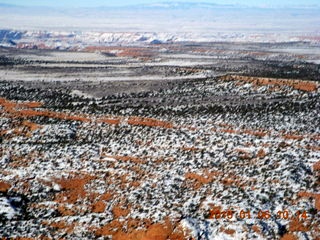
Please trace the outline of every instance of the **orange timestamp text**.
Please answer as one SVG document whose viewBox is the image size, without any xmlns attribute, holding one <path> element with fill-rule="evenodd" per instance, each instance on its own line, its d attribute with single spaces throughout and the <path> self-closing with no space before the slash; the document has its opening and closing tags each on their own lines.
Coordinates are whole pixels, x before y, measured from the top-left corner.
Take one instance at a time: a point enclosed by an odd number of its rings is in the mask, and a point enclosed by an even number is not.
<svg viewBox="0 0 320 240">
<path fill-rule="evenodd" d="M 269 210 L 260 210 L 257 212 L 241 209 L 243 210 L 235 211 L 230 209 L 223 211 L 219 209 L 212 209 L 211 211 L 210 209 L 209 219 L 232 219 L 235 217 L 238 219 L 250 219 L 254 218 L 262 220 L 266 220 L 272 218 L 282 219 L 286 219 L 297 218 L 301 220 L 306 220 L 308 217 L 307 213 L 305 210 L 301 211 L 296 211 L 293 215 L 290 211 L 286 210 L 278 211 L 273 216 Z"/>
</svg>

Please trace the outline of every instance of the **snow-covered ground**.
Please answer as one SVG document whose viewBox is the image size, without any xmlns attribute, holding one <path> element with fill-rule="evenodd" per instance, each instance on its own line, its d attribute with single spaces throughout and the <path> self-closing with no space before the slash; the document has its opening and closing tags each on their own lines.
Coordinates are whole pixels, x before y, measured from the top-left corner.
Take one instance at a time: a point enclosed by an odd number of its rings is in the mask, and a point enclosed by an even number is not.
<svg viewBox="0 0 320 240">
<path fill-rule="evenodd" d="M 69 94 L 56 90 L 26 89 L 14 82 L 1 82 L 0 90 L 0 124 L 1 139 L 0 206 L 1 220 L 0 235 L 6 237 L 39 237 L 79 239 L 106 238 L 111 235 L 115 239 L 226 239 L 313 239 L 319 236 L 319 152 L 320 119 L 319 86 L 315 83 L 316 88 L 310 91 L 299 90 L 299 85 L 292 85 L 290 81 L 263 85 L 251 80 L 236 78 L 211 78 L 203 80 L 181 81 L 171 88 L 144 93 L 116 95 L 94 100 L 73 91 Z M 211 215 L 218 210 L 222 211 L 233 210 L 233 218 Z M 18 196 L 24 200 L 16 201 L 14 208 L 8 201 Z M 290 216 L 286 219 L 280 213 L 287 210 Z M 241 211 L 250 212 L 250 216 L 241 214 Z M 43 104 L 31 104 L 30 101 L 37 101 Z"/>
</svg>

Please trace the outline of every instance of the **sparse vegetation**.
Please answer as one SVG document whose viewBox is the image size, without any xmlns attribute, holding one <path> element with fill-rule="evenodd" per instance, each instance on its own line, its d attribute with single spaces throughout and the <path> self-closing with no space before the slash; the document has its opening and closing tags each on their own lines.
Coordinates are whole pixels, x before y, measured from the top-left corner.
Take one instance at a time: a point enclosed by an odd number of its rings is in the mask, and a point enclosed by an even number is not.
<svg viewBox="0 0 320 240">
<path fill-rule="evenodd" d="M 128 239 L 211 239 L 215 236 L 243 237 L 249 239 L 260 236 L 264 239 L 291 239 L 301 232 L 310 240 L 319 235 L 319 189 L 318 185 L 319 167 L 318 153 L 320 120 L 319 115 L 320 104 L 317 77 L 305 81 L 277 79 L 280 75 L 268 75 L 268 67 L 255 76 L 226 75 L 221 77 L 206 76 L 199 79 L 191 77 L 208 69 L 197 67 L 154 66 L 145 68 L 149 75 L 155 70 L 169 74 L 188 75 L 191 79 L 182 79 L 143 81 L 83 82 L 75 81 L 43 83 L 39 82 L 0 81 L 0 227 L 0 236 L 6 238 L 10 236 L 25 237 L 87 239 L 101 238 Z M 270 210 L 271 219 L 238 219 L 232 222 L 206 218 L 212 209 L 218 208 L 222 210 L 247 208 L 253 217 L 261 210 Z M 309 212 L 308 219 L 302 223 L 292 219 L 276 219 L 278 209 L 294 213 L 303 209 Z M 74 94 L 74 88 L 89 94 L 97 93 L 99 97 Z M 252 64 L 247 73 L 254 69 L 256 61 L 245 60 Z M 132 49 L 125 54 L 136 54 L 138 49 Z M 268 79 L 258 77 L 266 74 Z M 274 71 L 283 71 L 281 66 Z M 21 68 L 28 69 L 28 64 Z"/>
</svg>

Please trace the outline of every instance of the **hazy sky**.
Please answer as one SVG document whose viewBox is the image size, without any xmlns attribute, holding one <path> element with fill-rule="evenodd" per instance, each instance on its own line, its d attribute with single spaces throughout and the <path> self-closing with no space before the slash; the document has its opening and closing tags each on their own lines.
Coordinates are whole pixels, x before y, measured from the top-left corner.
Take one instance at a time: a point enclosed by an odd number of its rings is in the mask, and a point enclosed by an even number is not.
<svg viewBox="0 0 320 240">
<path fill-rule="evenodd" d="M 109 6 L 117 6 L 132 5 L 150 3 L 161 2 L 165 2 L 165 0 L 112 0 L 59 0 L 0 0 L 0 3 L 9 4 L 21 5 L 36 6 L 54 6 L 77 7 L 86 7 Z M 318 5 L 320 4 L 319 0 L 203 0 L 199 1 L 191 0 L 180 0 L 180 2 L 204 2 L 208 3 L 229 4 L 236 4 L 260 6 L 284 6 L 307 5 Z M 179 0 L 175 1 L 178 2 Z"/>
</svg>

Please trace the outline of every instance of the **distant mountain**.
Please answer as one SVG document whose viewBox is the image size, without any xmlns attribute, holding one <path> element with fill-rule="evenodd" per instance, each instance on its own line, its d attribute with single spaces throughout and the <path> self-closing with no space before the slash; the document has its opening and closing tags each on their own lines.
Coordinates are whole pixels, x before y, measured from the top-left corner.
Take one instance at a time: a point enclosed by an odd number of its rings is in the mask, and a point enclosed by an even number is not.
<svg viewBox="0 0 320 240">
<path fill-rule="evenodd" d="M 103 11 L 110 10 L 108 11 L 117 10 L 133 10 L 137 9 L 154 10 L 163 10 L 196 9 L 204 9 L 208 10 L 221 9 L 242 9 L 246 8 L 257 9 L 277 9 L 281 8 L 290 9 L 307 9 L 320 10 L 320 5 L 307 5 L 299 4 L 299 5 L 281 6 L 283 7 L 267 5 L 261 6 L 257 5 L 233 4 L 221 4 L 201 2 L 185 2 L 165 1 L 161 2 L 146 4 L 131 5 L 121 6 L 109 6 L 105 5 L 100 7 L 76 7 L 78 6 L 70 7 L 56 7 L 34 6 L 30 6 L 7 4 L 0 3 L 0 9 L 13 9 L 29 11 L 58 11 L 63 9 L 65 11 L 74 11 L 75 8 L 78 11 Z"/>
<path fill-rule="evenodd" d="M 319 4 L 315 5 L 316 4 L 310 5 L 301 4 L 283 5 L 260 5 L 262 6 L 257 5 L 235 4 L 218 4 L 214 3 L 198 2 L 186 2 L 164 1 L 166 2 L 162 2 L 146 4 L 135 5 L 124 7 L 126 8 L 130 8 L 153 9 L 201 9 L 234 8 L 246 8 L 269 9 L 277 9 L 281 8 L 290 9 L 320 9 L 320 5 Z"/>
<path fill-rule="evenodd" d="M 8 30 L 4 29 L 0 29 L 0 45 L 3 46 L 14 46 L 16 45 L 16 41 L 21 39 L 23 36 L 23 32 L 17 31 Z"/>
<path fill-rule="evenodd" d="M 199 2 L 166 2 L 117 7 L 94 7 L 88 8 L 76 7 L 72 8 L 68 7 L 64 8 L 58 7 L 27 7 L 4 4 L 0 4 L 1 21 L 0 22 L 0 29 L 33 30 L 74 31 L 131 32 L 186 32 L 207 33 L 228 31 L 241 32 L 282 32 L 286 31 L 295 32 L 309 32 L 320 31 L 320 19 L 319 8 L 287 8 L 253 7 L 238 4 L 229 5 Z"/>
<path fill-rule="evenodd" d="M 228 8 L 243 7 L 243 5 L 235 5 L 227 4 L 229 5 L 223 4 L 208 3 L 202 2 L 160 2 L 158 3 L 144 4 L 129 6 L 127 7 L 150 9 L 189 9 L 202 8 L 209 9 L 224 8 Z"/>
<path fill-rule="evenodd" d="M 110 7 L 111 6 L 101 6 L 101 8 L 115 9 L 132 8 L 145 8 L 162 9 L 160 8 L 167 9 L 181 9 L 202 8 L 223 8 L 238 7 L 243 5 L 219 4 L 212 3 L 198 2 L 176 2 L 172 1 L 174 2 L 162 2 L 146 4 L 130 5 L 118 7 L 114 6 Z M 53 8 L 51 7 L 47 7 L 41 6 L 41 5 L 36 7 L 20 5 L 6 4 L 0 3 L 0 7 L 9 8 L 26 8 L 24 7 L 31 8 Z M 90 9 L 90 7 L 79 7 L 85 9 Z M 66 9 L 70 9 L 72 7 L 66 7 Z M 75 8 L 80 8 L 75 6 Z M 62 7 L 58 7 L 56 8 L 60 8 Z"/>
<path fill-rule="evenodd" d="M 0 3 L 0 7 L 18 7 L 16 5 L 8 4 Z"/>
<path fill-rule="evenodd" d="M 5 30 L 1 30 L 0 28 L 0 42 L 3 41 L 17 40 L 21 39 L 21 38 L 23 34 L 23 33 L 19 31 Z"/>
</svg>

